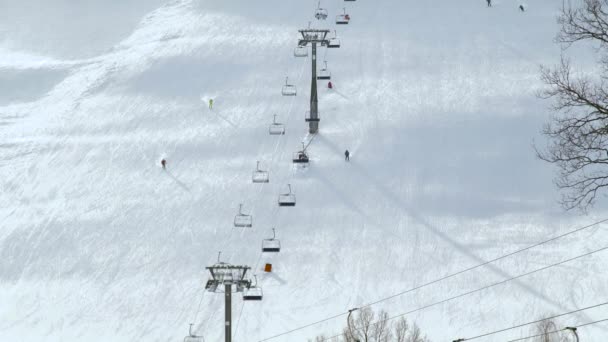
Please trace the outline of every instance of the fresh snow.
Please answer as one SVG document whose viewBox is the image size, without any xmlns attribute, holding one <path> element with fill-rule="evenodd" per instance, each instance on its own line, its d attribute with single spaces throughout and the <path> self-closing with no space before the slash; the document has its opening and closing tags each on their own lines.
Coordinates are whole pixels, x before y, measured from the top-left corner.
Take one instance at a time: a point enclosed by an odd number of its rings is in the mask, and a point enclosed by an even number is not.
<svg viewBox="0 0 608 342">
<path fill-rule="evenodd" d="M 191 321 L 208 342 L 223 340 L 223 295 L 203 292 L 208 276 L 205 267 L 216 263 L 219 250 L 224 262 L 251 265 L 264 291 L 264 301 L 243 303 L 238 293 L 233 297 L 234 341 L 256 341 L 377 300 L 607 217 L 605 198 L 587 215 L 563 211 L 556 202 L 559 196 L 552 183 L 555 168 L 536 159 L 532 145 L 545 143 L 539 129 L 550 119 L 549 102 L 537 98 L 540 66 L 558 63 L 560 48 L 553 43 L 560 0 L 529 0 L 526 13 L 519 13 L 517 1 L 496 1 L 490 10 L 483 1 L 421 0 L 321 1 L 330 13 L 326 23 L 313 19 L 317 1 L 178 0 L 81 2 L 35 0 L 5 4 L 0 11 L 0 269 L 0 341 L 182 341 Z M 605 301 L 608 291 L 607 252 L 602 252 L 405 316 L 436 342 L 471 336 Z M 373 306 L 396 315 L 606 246 L 605 224 Z M 319 61 L 327 60 L 335 89 L 327 90 L 325 81 L 319 81 L 320 132 L 310 144 L 311 165 L 305 169 L 294 169 L 290 157 L 309 137 L 304 119 L 310 88 L 310 58 L 293 58 L 299 30 L 308 26 L 337 29 L 342 47 L 319 52 Z M 346 321 L 343 316 L 271 341 L 304 341 L 319 334 L 337 335 Z M 605 307 L 558 319 L 561 325 L 575 325 L 608 317 Z M 580 71 L 594 71 L 595 50 L 573 47 Z M 608 329 L 604 323 L 579 329 L 583 341 L 605 341 Z M 253 228 L 232 228 L 240 202 L 253 217 Z M 297 207 L 277 207 L 277 198 L 290 182 L 297 197 Z M 282 252 L 261 255 L 261 240 L 271 237 L 275 226 Z M 258 160 L 270 173 L 270 184 L 251 184 L 251 175 Z M 496 342 L 529 335 L 532 328 L 521 328 L 484 339 Z M 287 126 L 285 136 L 267 135 L 274 114 Z M 297 97 L 280 96 L 286 75 L 299 87 Z M 335 27 L 334 17 L 347 7 L 352 23 Z M 273 263 L 273 273 L 263 273 L 264 263 Z M 345 148 L 351 152 L 351 163 L 343 162 Z M 209 98 L 215 99 L 213 111 L 206 107 Z M 164 157 L 168 169 L 159 167 Z"/>
</svg>

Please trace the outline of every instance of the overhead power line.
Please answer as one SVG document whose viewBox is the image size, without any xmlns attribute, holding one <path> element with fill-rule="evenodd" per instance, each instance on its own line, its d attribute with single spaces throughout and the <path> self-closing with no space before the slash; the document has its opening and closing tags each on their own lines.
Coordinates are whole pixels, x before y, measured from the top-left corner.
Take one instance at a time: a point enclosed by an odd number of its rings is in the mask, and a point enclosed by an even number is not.
<svg viewBox="0 0 608 342">
<path fill-rule="evenodd" d="M 531 271 L 509 278 L 499 282 L 495 283 L 470 291 L 436 302 L 412 310 L 395 316 L 369 324 L 372 326 L 398 318 L 413 313 L 441 304 L 478 292 L 518 279 L 541 271 L 567 263 L 593 254 L 603 251 L 608 249 L 608 246 L 574 257 L 567 259 L 557 263 L 553 264 Z M 329 340 L 333 338 L 341 336 L 341 333 L 321 340 L 321 342 Z M 360 330 L 359 328 L 354 330 Z"/>
<path fill-rule="evenodd" d="M 608 302 L 598 304 L 582 308 L 568 312 L 537 320 L 525 323 L 520 324 L 510 327 L 490 332 L 468 338 L 461 338 L 456 341 L 468 341 L 480 338 L 485 337 L 499 333 L 515 329 L 530 325 L 544 321 L 568 315 L 579 312 L 606 305 L 608 305 Z"/>
<path fill-rule="evenodd" d="M 569 327 L 544 333 L 525 337 L 507 341 L 508 342 L 514 342 L 521 341 L 537 337 L 545 336 L 550 335 L 564 331 L 569 330 L 571 330 L 571 328 L 579 328 L 604 322 L 608 321 L 608 317 L 604 319 L 587 323 L 572 327 Z"/>
<path fill-rule="evenodd" d="M 366 304 L 359 307 L 360 308 L 370 307 L 374 305 L 397 297 L 409 293 L 413 292 L 418 290 L 476 269 L 534 248 L 583 231 L 603 223 L 608 222 L 608 218 L 606 218 L 556 236 L 529 246 L 476 265 L 434 280 L 424 283 L 420 285 Z M 347 315 L 349 311 L 346 311 L 293 329 L 260 340 L 257 342 L 262 342 L 277 338 L 319 324 Z"/>
</svg>

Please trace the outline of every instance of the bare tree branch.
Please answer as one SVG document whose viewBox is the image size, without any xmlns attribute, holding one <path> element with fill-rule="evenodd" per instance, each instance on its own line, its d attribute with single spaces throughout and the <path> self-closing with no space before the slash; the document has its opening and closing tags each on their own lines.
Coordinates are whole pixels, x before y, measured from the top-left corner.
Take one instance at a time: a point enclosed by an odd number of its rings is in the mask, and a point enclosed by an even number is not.
<svg viewBox="0 0 608 342">
<path fill-rule="evenodd" d="M 562 56 L 560 64 L 552 68 L 541 67 L 541 79 L 548 87 L 538 95 L 542 98 L 553 100 L 552 110 L 556 113 L 550 123 L 545 126 L 542 132 L 549 140 L 548 146 L 542 150 L 536 149 L 537 155 L 540 159 L 557 165 L 559 171 L 555 180 L 556 186 L 562 190 L 561 204 L 567 209 L 577 208 L 585 210 L 594 204 L 599 192 L 608 185 L 608 54 L 600 62 L 601 73 L 599 79 L 594 81 L 585 77 L 575 77 L 570 62 Z M 574 43 L 586 40 L 596 42 L 604 53 L 608 53 L 608 0 L 584 0 L 581 8 L 574 8 L 569 4 L 563 7 L 558 22 L 563 26 L 556 40 L 568 47 Z"/>
</svg>

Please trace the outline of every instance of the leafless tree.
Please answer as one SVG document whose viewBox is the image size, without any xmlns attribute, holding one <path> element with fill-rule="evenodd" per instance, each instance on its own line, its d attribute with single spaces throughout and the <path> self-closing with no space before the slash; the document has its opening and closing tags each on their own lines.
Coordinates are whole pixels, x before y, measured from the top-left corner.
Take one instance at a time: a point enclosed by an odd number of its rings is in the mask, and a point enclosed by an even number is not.
<svg viewBox="0 0 608 342">
<path fill-rule="evenodd" d="M 419 327 L 415 324 L 413 324 L 407 339 L 406 341 L 409 342 L 428 342 L 428 339 L 424 336 L 423 336 Z"/>
<path fill-rule="evenodd" d="M 415 323 L 410 326 L 406 319 L 402 317 L 398 320 L 394 321 L 390 318 L 388 313 L 381 310 L 376 319 L 376 314 L 368 307 L 359 310 L 354 314 L 350 316 L 346 327 L 344 327 L 341 335 L 338 335 L 338 340 L 345 342 L 430 342 L 422 333 L 420 329 Z M 334 341 L 325 339 L 325 337 L 320 336 L 316 338 L 316 342 L 325 341 Z"/>
<path fill-rule="evenodd" d="M 389 319 L 389 314 L 385 311 L 380 311 L 377 321 L 373 324 L 372 330 L 373 340 L 376 342 L 388 342 L 391 337 L 391 332 L 388 319 Z"/>
<path fill-rule="evenodd" d="M 367 342 L 371 342 L 372 334 L 372 323 L 374 320 L 375 315 L 372 309 L 368 307 L 366 307 L 357 311 L 356 317 L 351 316 L 349 324 L 350 332 L 350 336 L 353 337 L 354 341 Z"/>
<path fill-rule="evenodd" d="M 571 339 L 558 328 L 556 324 L 553 320 L 549 319 L 550 320 L 543 320 L 537 323 L 534 327 L 534 335 L 540 335 L 536 338 L 535 342 L 571 342 Z"/>
<path fill-rule="evenodd" d="M 548 138 L 549 142 L 547 148 L 537 149 L 537 155 L 543 160 L 557 165 L 559 170 L 555 183 L 562 191 L 561 203 L 567 209 L 577 208 L 585 210 L 594 203 L 598 194 L 608 187 L 608 31 L 608 0 L 583 0 L 580 7 L 574 7 L 569 3 L 564 5 L 558 18 L 561 28 L 556 40 L 564 47 L 560 64 L 552 68 L 543 67 L 541 71 L 542 79 L 548 87 L 539 94 L 544 98 L 550 98 L 554 100 L 552 108 L 555 114 L 551 121 L 543 128 L 543 132 Z M 583 41 L 589 41 L 596 44 L 601 55 L 599 77 L 594 79 L 576 74 L 564 53 L 571 45 Z"/>
<path fill-rule="evenodd" d="M 394 341 L 397 342 L 407 342 L 406 338 L 407 338 L 409 326 L 406 319 L 402 317 L 398 320 L 398 321 L 394 323 Z"/>
</svg>

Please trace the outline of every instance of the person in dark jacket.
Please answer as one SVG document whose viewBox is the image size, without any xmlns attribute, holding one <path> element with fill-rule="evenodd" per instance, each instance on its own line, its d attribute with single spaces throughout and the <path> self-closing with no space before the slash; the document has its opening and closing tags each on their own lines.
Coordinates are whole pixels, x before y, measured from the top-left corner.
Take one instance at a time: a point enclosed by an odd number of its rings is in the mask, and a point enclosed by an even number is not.
<svg viewBox="0 0 608 342">
<path fill-rule="evenodd" d="M 492 6 L 491 1 L 492 0 L 487 0 L 487 7 L 491 7 Z"/>
<path fill-rule="evenodd" d="M 349 161 L 350 159 L 350 153 L 347 149 L 344 153 L 345 157 L 345 161 Z"/>
<path fill-rule="evenodd" d="M 166 167 L 166 160 L 164 159 L 161 160 L 161 165 L 164 170 Z"/>
</svg>

